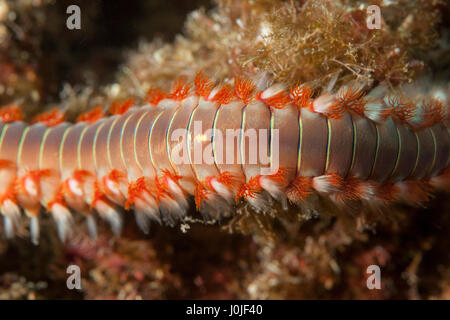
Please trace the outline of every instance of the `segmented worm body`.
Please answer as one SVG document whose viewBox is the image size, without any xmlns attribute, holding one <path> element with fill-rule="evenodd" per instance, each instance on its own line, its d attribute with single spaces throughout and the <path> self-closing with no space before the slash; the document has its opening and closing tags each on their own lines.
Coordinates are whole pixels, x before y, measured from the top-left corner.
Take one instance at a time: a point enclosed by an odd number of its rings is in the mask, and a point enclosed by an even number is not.
<svg viewBox="0 0 450 320">
<path fill-rule="evenodd" d="M 384 204 L 395 199 L 414 204 L 427 199 L 430 188 L 445 188 L 449 182 L 450 138 L 448 126 L 448 102 L 447 97 L 414 103 L 386 96 L 384 90 L 374 90 L 365 96 L 359 89 L 343 88 L 335 93 L 325 92 L 313 99 L 313 91 L 303 84 L 286 91 L 282 85 L 274 85 L 266 89 L 257 88 L 249 79 L 237 78 L 234 87 L 227 84 L 214 87 L 208 78 L 199 72 L 193 88 L 184 83 L 174 85 L 173 93 L 167 94 L 154 89 L 148 98 L 149 104 L 139 107 L 124 108 L 118 114 L 96 120 L 92 112 L 76 124 L 40 122 L 29 125 L 17 120 L 5 109 L 0 124 L 0 210 L 4 217 L 4 227 L 6 235 L 12 237 L 21 209 L 31 218 L 30 228 L 33 241 L 37 243 L 39 231 L 38 217 L 42 207 L 53 215 L 62 239 L 69 232 L 72 219 L 70 208 L 86 216 L 91 234 L 96 233 L 92 211 L 110 222 L 113 231 L 120 232 L 121 224 L 120 207 L 134 210 L 139 226 L 146 232 L 150 220 L 171 225 L 183 220 L 188 208 L 188 195 L 192 195 L 200 212 L 209 217 L 218 218 L 233 214 L 237 202 L 245 201 L 255 212 L 264 213 L 277 201 L 286 209 L 289 202 L 301 206 L 314 193 L 329 197 L 338 204 L 353 201 L 368 201 Z M 235 143 L 224 142 L 220 133 L 234 132 Z M 267 161 L 255 156 L 255 152 L 267 156 Z M 264 167 L 268 173 L 262 174 Z"/>
</svg>

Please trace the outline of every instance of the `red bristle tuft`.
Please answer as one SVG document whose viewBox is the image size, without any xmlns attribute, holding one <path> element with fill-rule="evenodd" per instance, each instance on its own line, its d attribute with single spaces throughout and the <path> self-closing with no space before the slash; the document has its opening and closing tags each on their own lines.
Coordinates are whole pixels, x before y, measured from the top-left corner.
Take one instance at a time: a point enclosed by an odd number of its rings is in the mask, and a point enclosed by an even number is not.
<svg viewBox="0 0 450 320">
<path fill-rule="evenodd" d="M 47 208 L 51 208 L 54 204 L 60 204 L 64 206 L 66 206 L 66 203 L 64 197 L 64 184 L 62 184 L 58 189 L 57 193 L 56 194 L 53 198 L 53 199 L 48 202 L 47 207 Z"/>
<path fill-rule="evenodd" d="M 217 178 L 217 180 L 218 182 L 223 184 L 231 189 L 235 189 L 238 181 L 234 175 L 227 171 L 223 171 Z"/>
<path fill-rule="evenodd" d="M 382 111 L 380 115 L 380 119 L 381 121 L 385 121 L 392 115 L 393 111 L 393 109 L 388 107 L 389 108 L 386 108 Z"/>
<path fill-rule="evenodd" d="M 15 185 L 12 186 L 6 189 L 6 191 L 2 194 L 0 196 L 0 204 L 3 204 L 4 201 L 9 200 L 13 202 L 13 203 L 17 203 L 16 198 L 16 190 Z"/>
<path fill-rule="evenodd" d="M 114 115 L 119 115 L 123 114 L 129 110 L 129 109 L 135 105 L 134 100 L 132 99 L 128 99 L 124 101 L 114 101 L 111 105 L 109 109 L 109 112 Z"/>
<path fill-rule="evenodd" d="M 195 88 L 196 86 L 195 93 L 199 96 L 200 96 L 204 98 L 208 97 L 211 91 L 214 84 L 207 75 L 206 75 L 201 71 L 199 72 L 198 72 L 194 80 Z"/>
<path fill-rule="evenodd" d="M 13 104 L 9 104 L 11 105 L 5 106 L 0 108 L 0 120 L 5 123 L 13 122 L 15 121 L 19 121 L 23 119 L 23 115 L 18 105 Z"/>
<path fill-rule="evenodd" d="M 9 160 L 1 159 L 0 160 L 0 168 L 14 168 L 15 166 L 14 162 Z"/>
<path fill-rule="evenodd" d="M 211 101 L 215 102 L 222 105 L 230 103 L 235 96 L 234 91 L 232 86 L 227 84 L 223 84 L 219 89 L 215 95 L 211 98 Z"/>
<path fill-rule="evenodd" d="M 199 210 L 203 201 L 208 200 L 207 191 L 207 190 L 203 184 L 199 182 L 196 187 L 194 193 L 194 194 L 196 209 Z"/>
<path fill-rule="evenodd" d="M 431 99 L 428 101 L 423 101 L 422 104 L 422 110 L 423 120 L 421 124 L 420 123 L 420 127 L 425 128 L 441 122 L 445 119 L 445 115 L 442 102 L 436 99 Z"/>
<path fill-rule="evenodd" d="M 430 101 L 431 107 L 430 107 L 432 114 L 433 112 L 434 119 L 434 123 L 439 123 L 444 121 L 446 114 L 445 116 L 445 111 L 443 102 L 437 99 L 431 99 Z"/>
<path fill-rule="evenodd" d="M 275 174 L 270 175 L 267 177 L 282 184 L 285 184 L 286 182 L 288 171 L 289 170 L 285 167 L 280 167 Z"/>
<path fill-rule="evenodd" d="M 344 183 L 344 179 L 341 177 L 336 173 L 329 173 L 327 179 L 327 180 L 333 187 L 337 189 L 342 187 L 343 183 Z"/>
<path fill-rule="evenodd" d="M 377 195 L 378 198 L 386 203 L 394 201 L 399 200 L 398 195 L 398 191 L 394 184 L 395 183 L 389 182 L 391 183 L 386 183 L 380 186 Z"/>
<path fill-rule="evenodd" d="M 306 199 L 312 192 L 312 182 L 310 178 L 301 176 L 297 176 L 294 180 L 289 186 L 287 189 L 287 196 L 289 200 L 293 203 L 297 203 L 302 201 Z"/>
<path fill-rule="evenodd" d="M 128 187 L 128 196 L 126 202 L 124 206 L 125 210 L 130 210 L 131 206 L 135 203 L 137 197 L 139 197 L 143 192 L 147 192 L 150 193 L 147 184 L 145 180 L 145 177 L 140 177 L 135 181 L 130 183 Z"/>
<path fill-rule="evenodd" d="M 215 180 L 220 183 L 226 186 L 230 189 L 232 190 L 236 188 L 237 186 L 238 181 L 236 179 L 234 175 L 227 171 L 226 171 L 224 172 L 223 172 L 217 176 L 208 176 L 205 180 L 205 185 L 209 190 L 214 191 L 216 191 L 215 190 L 212 184 L 213 180 Z"/>
<path fill-rule="evenodd" d="M 185 99 L 189 94 L 190 86 L 186 83 L 186 79 L 181 76 L 175 80 L 172 87 L 172 91 L 167 97 L 167 98 L 179 101 Z"/>
<path fill-rule="evenodd" d="M 93 123 L 104 117 L 105 115 L 103 111 L 101 106 L 98 106 L 98 107 L 83 113 L 79 115 L 76 121 L 77 122 L 82 122 Z"/>
<path fill-rule="evenodd" d="M 406 185 L 407 190 L 403 191 L 402 194 L 401 199 L 406 202 L 410 204 L 419 206 L 431 199 L 431 187 L 428 182 L 424 181 L 414 181 L 404 181 L 405 187 Z"/>
<path fill-rule="evenodd" d="M 73 175 L 72 175 L 74 179 L 80 182 L 83 182 L 86 177 L 89 177 L 93 175 L 88 171 L 86 170 L 80 170 L 76 169 L 78 170 L 74 170 Z"/>
<path fill-rule="evenodd" d="M 94 195 L 93 200 L 90 205 L 90 208 L 91 212 L 94 208 L 96 203 L 97 202 L 105 198 L 105 196 L 100 187 L 100 185 L 99 181 L 96 180 L 94 183 Z"/>
<path fill-rule="evenodd" d="M 411 205 L 420 206 L 431 198 L 431 188 L 428 182 L 422 181 L 409 180 L 395 183 L 388 183 L 382 186 L 380 191 L 379 198 L 385 202 L 396 201 L 403 201 Z"/>
<path fill-rule="evenodd" d="M 64 122 L 65 118 L 65 114 L 56 108 L 55 108 L 51 110 L 37 115 L 33 118 L 32 123 L 40 122 L 44 124 L 49 127 L 55 126 Z"/>
<path fill-rule="evenodd" d="M 170 178 L 172 180 L 176 183 L 178 183 L 179 180 L 183 178 L 183 177 L 174 173 L 173 173 L 166 169 L 163 169 L 162 172 L 164 177 Z"/>
<path fill-rule="evenodd" d="M 167 188 L 160 180 L 157 176 L 156 176 L 154 180 L 155 184 L 155 189 L 153 193 L 158 206 L 159 204 L 159 202 L 161 198 L 171 198 L 171 195 L 168 193 Z"/>
<path fill-rule="evenodd" d="M 352 111 L 360 116 L 364 116 L 366 102 L 364 100 L 364 93 L 361 89 L 357 88 L 353 89 L 354 88 L 348 88 L 345 90 L 341 90 L 338 95 L 338 102 L 341 106 L 344 111 L 347 110 Z"/>
<path fill-rule="evenodd" d="M 182 189 L 181 188 L 179 184 L 179 180 L 183 178 L 181 175 L 178 175 L 166 169 L 163 169 L 162 172 L 161 181 L 162 187 L 163 185 L 166 190 L 169 190 L 170 186 L 168 182 L 168 178 L 180 187 L 180 189 L 184 194 L 184 190 Z"/>
<path fill-rule="evenodd" d="M 255 84 L 250 79 L 241 77 L 237 77 L 236 79 L 235 77 L 234 84 L 235 88 L 234 88 L 236 96 L 243 101 L 243 103 L 247 105 L 251 100 L 253 96 L 253 94 L 256 88 Z"/>
<path fill-rule="evenodd" d="M 236 202 L 238 202 L 240 198 L 255 198 L 257 193 L 261 191 L 262 189 L 260 182 L 260 175 L 259 175 L 249 179 L 249 181 L 241 186 L 238 191 L 236 195 Z"/>
<path fill-rule="evenodd" d="M 73 192 L 69 184 L 71 179 L 75 180 L 80 185 L 84 183 L 86 177 L 92 177 L 92 174 L 86 170 L 77 170 L 79 169 L 75 170 L 74 171 L 71 178 L 66 179 L 62 184 L 62 188 L 64 192 L 65 193 L 69 194 L 73 194 Z"/>
<path fill-rule="evenodd" d="M 336 102 L 330 107 L 328 112 L 326 114 L 329 118 L 334 119 L 342 119 L 344 114 L 345 110 L 343 107 L 343 105 L 338 102 Z"/>
<path fill-rule="evenodd" d="M 14 185 L 15 193 L 27 193 L 25 187 L 25 180 L 26 176 L 22 176 L 22 177 L 17 176 L 15 180 L 14 181 Z M 34 182 L 36 183 L 37 182 L 33 180 L 33 182 Z"/>
<path fill-rule="evenodd" d="M 343 116 L 345 111 L 345 105 L 338 98 L 338 97 L 328 92 L 324 92 L 315 99 L 312 103 L 312 111 L 325 114 L 328 117 L 334 119 L 341 119 Z"/>
<path fill-rule="evenodd" d="M 39 169 L 41 170 L 36 170 L 36 174 L 38 178 L 44 177 L 48 177 L 52 174 L 52 170 L 50 169 Z"/>
<path fill-rule="evenodd" d="M 389 96 L 388 99 L 388 103 L 390 107 L 390 111 L 392 116 L 393 116 L 399 120 L 404 123 L 408 123 L 415 115 L 416 107 L 412 102 L 408 100 L 403 96 Z"/>
<path fill-rule="evenodd" d="M 361 116 L 364 116 L 366 101 L 364 101 L 364 93 L 359 89 L 347 88 L 339 91 L 337 96 L 337 100 L 328 108 L 326 115 L 333 119 L 341 119 L 346 111 L 352 111 Z"/>
<path fill-rule="evenodd" d="M 306 108 L 311 109 L 312 107 L 312 101 L 311 99 L 314 93 L 313 89 L 307 85 L 298 83 L 298 84 L 291 88 L 290 92 L 290 96 L 292 100 L 292 102 L 300 108 Z"/>
<path fill-rule="evenodd" d="M 277 109 L 281 109 L 285 106 L 291 102 L 289 95 L 286 91 L 281 91 L 276 94 L 268 98 L 264 99 L 262 97 L 262 92 L 257 93 L 257 99 L 272 107 Z"/>
<path fill-rule="evenodd" d="M 168 94 L 164 91 L 157 88 L 150 88 L 147 92 L 146 96 L 145 101 L 151 105 L 156 106 L 162 100 L 166 98 Z"/>
<path fill-rule="evenodd" d="M 342 180 L 341 186 L 339 190 L 336 194 L 336 199 L 341 201 L 352 200 L 357 200 L 362 198 L 364 194 L 364 192 L 361 187 L 361 181 L 354 177 L 349 177 L 345 180 Z"/>
<path fill-rule="evenodd" d="M 443 190 L 445 191 L 450 190 L 450 168 L 446 168 L 441 172 L 437 175 L 431 178 L 429 182 L 432 187 L 439 190 Z"/>
<path fill-rule="evenodd" d="M 108 174 L 108 178 L 113 181 L 117 182 L 118 181 L 122 178 L 126 177 L 126 175 L 122 172 L 116 169 L 114 169 Z"/>
</svg>

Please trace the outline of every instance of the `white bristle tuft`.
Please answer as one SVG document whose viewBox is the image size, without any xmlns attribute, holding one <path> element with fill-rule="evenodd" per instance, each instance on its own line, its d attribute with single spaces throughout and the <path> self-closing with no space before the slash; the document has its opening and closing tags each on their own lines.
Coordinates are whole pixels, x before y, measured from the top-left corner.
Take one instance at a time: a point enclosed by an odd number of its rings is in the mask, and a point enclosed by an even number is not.
<svg viewBox="0 0 450 320">
<path fill-rule="evenodd" d="M 374 198 L 377 192 L 377 188 L 376 187 L 373 183 L 367 182 L 360 182 L 359 185 L 359 187 L 361 191 L 361 198 L 365 200 L 370 200 Z"/>
<path fill-rule="evenodd" d="M 4 227 L 5 235 L 7 239 L 12 239 L 14 236 L 14 225 L 13 220 L 9 217 L 5 215 L 4 216 Z"/>
<path fill-rule="evenodd" d="M 30 220 L 30 233 L 31 241 L 34 245 L 38 245 L 39 243 L 39 236 L 40 232 L 39 221 L 37 216 L 32 216 Z"/>
<path fill-rule="evenodd" d="M 156 200 L 146 192 L 145 192 L 135 201 L 142 202 L 142 207 L 145 208 L 145 211 L 149 218 L 158 223 L 161 224 L 161 218 L 158 206 L 157 205 Z M 139 202 L 138 206 L 141 205 Z"/>
<path fill-rule="evenodd" d="M 438 190 L 441 190 L 446 191 L 450 189 L 450 180 L 449 175 L 448 175 L 443 174 L 432 177 L 429 181 L 430 185 L 434 188 Z"/>
<path fill-rule="evenodd" d="M 150 230 L 150 221 L 146 213 L 141 210 L 136 206 L 135 211 L 134 213 L 136 222 L 138 226 L 144 234 L 148 234 Z"/>
<path fill-rule="evenodd" d="M 120 214 L 112 205 L 101 200 L 97 200 L 95 204 L 95 208 L 99 214 L 101 218 L 107 221 L 110 225 L 112 231 L 116 236 L 120 235 L 122 226 L 122 220 Z"/>
<path fill-rule="evenodd" d="M 385 113 L 387 109 L 385 105 L 383 103 L 379 102 L 372 102 L 366 104 L 364 114 L 365 116 L 375 122 L 380 122 L 383 120 L 383 116 Z"/>
<path fill-rule="evenodd" d="M 269 193 L 274 199 L 278 201 L 282 204 L 283 210 L 287 210 L 288 209 L 287 200 L 284 190 L 282 186 L 279 182 L 275 181 L 269 177 L 263 175 L 260 179 L 260 183 L 261 187 Z"/>
<path fill-rule="evenodd" d="M 272 209 L 273 201 L 272 199 L 267 193 L 261 192 L 254 198 L 252 197 L 248 197 L 247 200 L 250 205 L 255 212 L 259 214 L 265 214 L 269 213 Z"/>
<path fill-rule="evenodd" d="M 312 183 L 313 188 L 317 191 L 323 193 L 328 193 L 337 191 L 335 186 L 334 186 L 330 180 L 331 176 L 329 175 L 321 175 L 323 176 L 318 176 L 313 178 Z"/>
<path fill-rule="evenodd" d="M 0 207 L 0 211 L 3 215 L 4 217 L 5 225 L 4 227 L 7 238 L 12 238 L 14 235 L 14 229 L 18 226 L 20 215 L 20 210 L 16 203 L 15 203 L 9 199 L 5 199 L 1 205 Z"/>
<path fill-rule="evenodd" d="M 221 85 L 217 85 L 219 86 L 215 86 L 211 91 L 207 98 L 208 100 L 212 100 L 215 97 L 222 87 Z"/>
<path fill-rule="evenodd" d="M 79 183 L 76 179 L 72 178 L 68 178 L 67 183 L 68 186 L 71 192 L 72 193 L 77 196 L 83 196 L 83 191 Z"/>
<path fill-rule="evenodd" d="M 171 226 L 175 226 L 176 222 L 181 220 L 186 215 L 187 209 L 180 206 L 178 202 L 173 199 L 166 197 L 164 197 L 160 199 L 160 209 L 162 217 L 162 220 L 169 224 Z"/>
<path fill-rule="evenodd" d="M 223 198 L 217 194 L 213 193 L 208 193 L 208 200 L 203 201 L 200 210 L 201 215 L 206 219 L 210 219 L 219 220 L 223 217 L 228 217 L 231 213 L 231 208 L 230 203 Z"/>
<path fill-rule="evenodd" d="M 51 208 L 50 210 L 56 223 L 59 237 L 63 243 L 66 239 L 69 234 L 70 235 L 73 225 L 73 219 L 71 214 L 69 210 L 64 206 L 58 203 L 55 203 Z"/>
<path fill-rule="evenodd" d="M 263 99 L 267 99 L 278 94 L 279 93 L 285 91 L 286 89 L 285 85 L 281 84 L 282 83 L 277 83 L 264 90 L 261 95 L 262 100 Z"/>
<path fill-rule="evenodd" d="M 382 99 L 386 96 L 389 91 L 388 85 L 386 83 L 382 83 L 370 91 L 366 96 L 367 99 Z"/>
<path fill-rule="evenodd" d="M 177 183 L 170 178 L 167 178 L 167 183 L 170 193 L 174 199 L 178 202 L 179 206 L 184 210 L 186 210 L 187 209 L 189 205 L 184 194 L 182 189 L 181 189 Z"/>
<path fill-rule="evenodd" d="M 227 186 L 219 182 L 218 182 L 216 178 L 214 178 L 211 180 L 211 184 L 215 191 L 223 198 L 229 203 L 232 203 L 234 200 L 233 194 L 232 193 Z"/>
<path fill-rule="evenodd" d="M 88 231 L 89 234 L 92 239 L 96 240 L 98 236 L 97 229 L 97 225 L 95 219 L 92 214 L 89 214 L 86 218 L 87 225 Z"/>
<path fill-rule="evenodd" d="M 161 224 L 161 220 L 159 216 L 159 210 L 156 206 L 156 201 L 152 204 L 148 202 L 141 198 L 137 198 L 135 201 L 135 206 L 136 222 L 142 231 L 146 234 L 148 234 L 151 220 L 155 221 Z"/>
<path fill-rule="evenodd" d="M 39 188 L 38 186 L 33 179 L 29 177 L 25 177 L 24 182 L 24 187 L 26 192 L 32 197 L 37 197 L 39 193 Z"/>
<path fill-rule="evenodd" d="M 108 178 L 106 178 L 105 181 L 105 186 L 112 194 L 116 196 L 120 196 L 121 194 L 119 184 L 115 181 L 112 180 Z"/>
<path fill-rule="evenodd" d="M 324 93 L 314 100 L 313 104 L 313 108 L 315 112 L 326 114 L 331 112 L 330 108 L 333 106 L 336 101 L 336 100 L 335 96 L 329 93 Z"/>
</svg>

